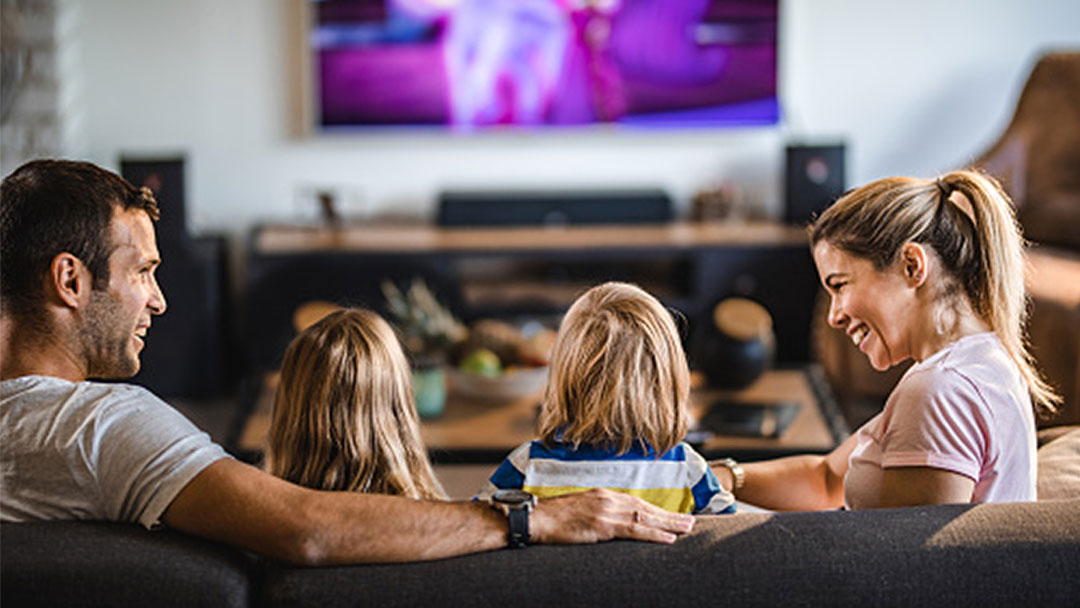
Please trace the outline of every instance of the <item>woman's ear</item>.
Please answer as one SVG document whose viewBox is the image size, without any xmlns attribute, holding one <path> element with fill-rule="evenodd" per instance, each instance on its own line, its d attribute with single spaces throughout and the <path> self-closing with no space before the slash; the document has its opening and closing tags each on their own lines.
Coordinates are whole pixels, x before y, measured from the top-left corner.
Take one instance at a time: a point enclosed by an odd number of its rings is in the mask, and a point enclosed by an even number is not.
<svg viewBox="0 0 1080 608">
<path fill-rule="evenodd" d="M 914 242 L 909 242 L 901 247 L 901 262 L 903 266 L 904 276 L 908 283 L 912 287 L 921 287 L 928 277 L 929 267 L 927 251 L 922 245 Z"/>
<path fill-rule="evenodd" d="M 80 308 L 88 301 L 92 287 L 92 278 L 88 268 L 84 265 L 80 259 L 71 253 L 64 252 L 55 256 L 51 262 L 46 287 L 52 293 L 48 295 L 55 297 L 61 304 L 70 308 Z"/>
</svg>

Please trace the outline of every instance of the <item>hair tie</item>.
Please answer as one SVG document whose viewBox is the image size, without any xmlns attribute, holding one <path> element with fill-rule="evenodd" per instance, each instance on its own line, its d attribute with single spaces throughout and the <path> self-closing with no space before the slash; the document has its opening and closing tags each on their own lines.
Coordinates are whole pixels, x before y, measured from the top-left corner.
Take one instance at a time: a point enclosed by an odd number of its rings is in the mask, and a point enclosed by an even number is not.
<svg viewBox="0 0 1080 608">
<path fill-rule="evenodd" d="M 945 184 L 939 176 L 935 182 L 940 194 L 942 204 L 948 201 L 954 189 L 951 185 Z"/>
</svg>

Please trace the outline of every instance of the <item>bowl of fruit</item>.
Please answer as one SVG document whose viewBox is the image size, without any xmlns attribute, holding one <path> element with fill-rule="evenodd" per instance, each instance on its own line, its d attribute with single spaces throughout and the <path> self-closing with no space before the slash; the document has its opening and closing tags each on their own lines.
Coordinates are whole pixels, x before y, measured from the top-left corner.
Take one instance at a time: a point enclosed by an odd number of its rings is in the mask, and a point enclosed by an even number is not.
<svg viewBox="0 0 1080 608">
<path fill-rule="evenodd" d="M 539 396 L 547 380 L 548 360 L 556 332 L 537 323 L 525 323 L 519 327 L 500 320 L 480 320 L 469 328 L 468 337 L 454 348 L 448 372 L 451 391 L 470 399 L 489 401 L 510 401 L 534 395 Z"/>
</svg>

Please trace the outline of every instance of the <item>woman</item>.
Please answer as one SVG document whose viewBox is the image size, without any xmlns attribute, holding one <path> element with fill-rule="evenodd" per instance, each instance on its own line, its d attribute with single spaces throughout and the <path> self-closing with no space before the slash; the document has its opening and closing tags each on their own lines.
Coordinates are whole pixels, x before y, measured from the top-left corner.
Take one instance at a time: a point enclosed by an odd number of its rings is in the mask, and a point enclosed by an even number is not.
<svg viewBox="0 0 1080 608">
<path fill-rule="evenodd" d="M 878 180 L 845 194 L 810 227 L 813 256 L 823 285 L 832 298 L 827 321 L 846 333 L 879 371 L 911 358 L 916 362 L 895 387 L 882 412 L 826 456 L 799 456 L 738 466 L 730 460 L 713 463 L 725 487 L 733 488 L 738 500 L 771 509 L 875 508 L 943 503 L 1035 500 L 1036 472 L 1034 409 L 1053 412 L 1059 398 L 1038 373 L 1025 341 L 1024 246 L 1007 196 L 990 176 L 970 171 L 955 171 L 935 180 L 892 178 Z"/>
</svg>

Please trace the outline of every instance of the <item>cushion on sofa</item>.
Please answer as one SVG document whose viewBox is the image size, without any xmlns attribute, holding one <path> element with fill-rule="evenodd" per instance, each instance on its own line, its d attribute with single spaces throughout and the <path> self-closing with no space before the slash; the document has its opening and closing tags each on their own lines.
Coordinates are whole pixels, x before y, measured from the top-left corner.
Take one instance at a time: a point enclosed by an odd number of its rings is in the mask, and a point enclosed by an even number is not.
<svg viewBox="0 0 1080 608">
<path fill-rule="evenodd" d="M 1080 498 L 1080 425 L 1054 439 L 1039 449 L 1038 456 L 1038 478 L 1037 487 L 1039 500 L 1048 500 L 1068 498 Z"/>
<path fill-rule="evenodd" d="M 249 576 L 253 561 L 247 555 L 201 539 L 170 531 L 149 532 L 134 525 L 96 522 L 46 522 L 14 523 L 4 522 L 0 536 L 0 603 L 6 608 L 21 606 L 111 606 L 223 606 L 245 607 L 249 605 Z"/>
</svg>

